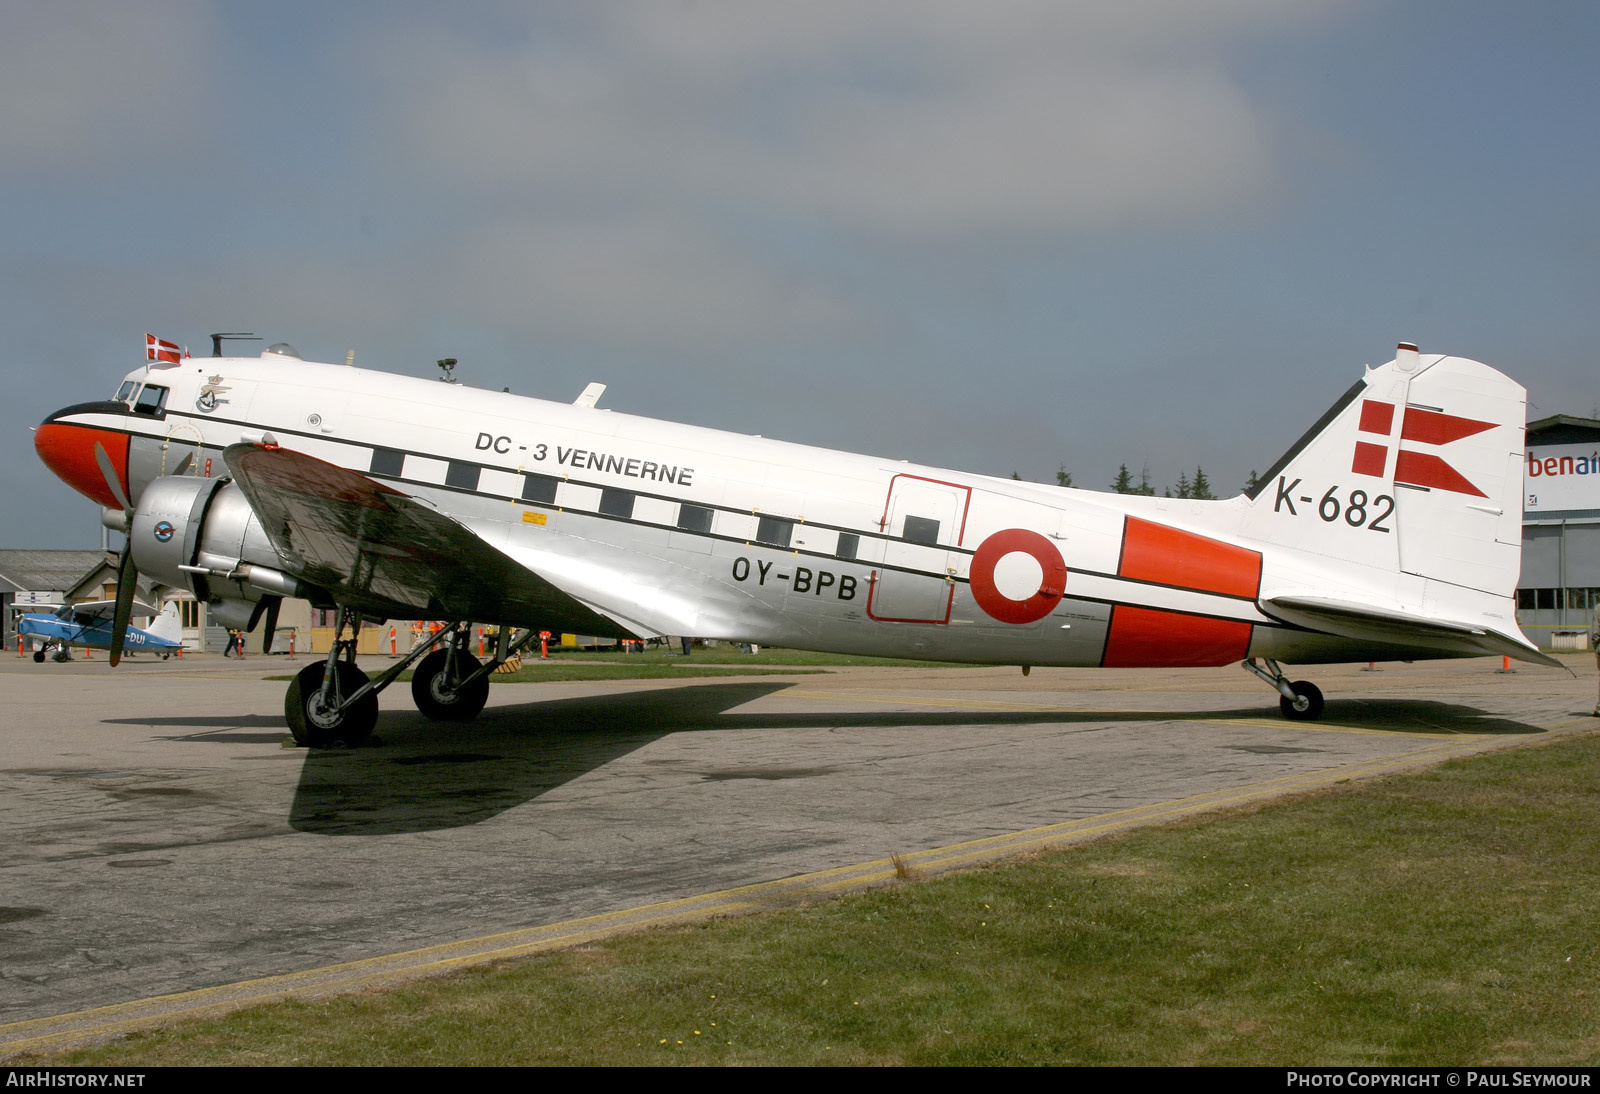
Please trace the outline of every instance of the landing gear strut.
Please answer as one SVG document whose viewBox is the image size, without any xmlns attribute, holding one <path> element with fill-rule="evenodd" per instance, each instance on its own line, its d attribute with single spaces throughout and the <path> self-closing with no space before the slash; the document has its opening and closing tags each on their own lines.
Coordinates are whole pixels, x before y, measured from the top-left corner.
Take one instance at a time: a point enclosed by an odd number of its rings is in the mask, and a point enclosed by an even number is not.
<svg viewBox="0 0 1600 1094">
<path fill-rule="evenodd" d="M 1266 658 L 1260 659 L 1265 666 L 1258 664 L 1256 658 L 1249 658 L 1241 664 L 1243 668 L 1267 683 L 1280 693 L 1280 710 L 1286 718 L 1293 720 L 1314 720 L 1320 717 L 1324 708 L 1324 698 L 1320 688 L 1308 681 L 1298 681 L 1290 682 L 1277 662 Z"/>
</svg>

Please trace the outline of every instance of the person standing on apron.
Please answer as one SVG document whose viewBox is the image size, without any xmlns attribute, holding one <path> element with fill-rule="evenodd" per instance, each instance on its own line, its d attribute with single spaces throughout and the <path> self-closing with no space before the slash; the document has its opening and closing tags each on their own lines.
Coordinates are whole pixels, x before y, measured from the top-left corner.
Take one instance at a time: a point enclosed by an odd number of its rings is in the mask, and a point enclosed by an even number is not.
<svg viewBox="0 0 1600 1094">
<path fill-rule="evenodd" d="M 1600 600 L 1597 600 L 1593 609 L 1589 634 L 1590 649 L 1596 654 L 1597 670 L 1600 670 Z M 1597 703 L 1592 715 L 1600 718 L 1600 695 L 1597 695 Z"/>
</svg>

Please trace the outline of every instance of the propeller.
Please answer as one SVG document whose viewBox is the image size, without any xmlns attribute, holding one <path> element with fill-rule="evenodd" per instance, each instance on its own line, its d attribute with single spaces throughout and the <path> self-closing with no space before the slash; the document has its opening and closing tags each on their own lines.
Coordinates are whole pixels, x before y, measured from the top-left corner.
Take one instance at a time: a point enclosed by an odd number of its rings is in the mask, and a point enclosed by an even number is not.
<svg viewBox="0 0 1600 1094">
<path fill-rule="evenodd" d="M 112 496 L 121 504 L 125 518 L 125 543 L 119 560 L 117 591 L 109 647 L 109 664 L 115 668 L 120 662 L 127 631 L 131 617 L 137 582 L 137 572 L 131 550 L 133 507 L 123 489 L 110 458 L 103 446 L 97 441 L 95 447 L 96 460 Z"/>
<path fill-rule="evenodd" d="M 263 636 L 262 654 L 271 653 L 271 647 L 277 624 L 283 597 L 269 594 L 261 597 L 256 606 L 245 629 L 252 632 L 264 614 L 266 619 Z"/>
<path fill-rule="evenodd" d="M 131 616 L 138 575 L 128 546 L 126 542 L 119 562 L 117 595 L 115 604 L 109 653 L 109 664 L 114 667 L 120 663 L 124 643 Z"/>
<path fill-rule="evenodd" d="M 283 597 L 272 596 L 267 599 L 266 617 L 263 636 L 262 653 L 267 654 L 271 652 L 273 640 L 278 621 L 279 612 Z"/>
</svg>

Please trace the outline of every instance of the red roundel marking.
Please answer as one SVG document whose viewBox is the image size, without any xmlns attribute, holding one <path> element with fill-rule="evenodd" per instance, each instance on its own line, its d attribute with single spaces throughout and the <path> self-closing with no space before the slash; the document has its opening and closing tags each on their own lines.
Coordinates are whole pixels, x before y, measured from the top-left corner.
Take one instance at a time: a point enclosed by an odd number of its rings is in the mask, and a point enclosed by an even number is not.
<svg viewBox="0 0 1600 1094">
<path fill-rule="evenodd" d="M 1014 528 L 996 532 L 985 539 L 974 552 L 969 573 L 970 588 L 977 603 L 991 617 L 1002 622 L 1017 624 L 1031 623 L 1044 617 L 1056 606 L 1064 592 L 1066 568 L 1060 552 L 1050 540 L 1037 532 Z M 1016 600 L 1001 594 L 994 582 L 995 568 L 1002 558 L 1016 552 L 1026 553 L 1037 561 L 1043 573 L 1040 590 L 1024 600 Z"/>
</svg>

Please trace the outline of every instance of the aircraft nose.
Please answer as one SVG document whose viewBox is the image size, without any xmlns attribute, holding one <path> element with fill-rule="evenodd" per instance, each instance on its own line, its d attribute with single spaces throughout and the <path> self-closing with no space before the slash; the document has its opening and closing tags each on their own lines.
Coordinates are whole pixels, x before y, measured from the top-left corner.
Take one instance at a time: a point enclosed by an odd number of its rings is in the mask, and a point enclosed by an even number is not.
<svg viewBox="0 0 1600 1094">
<path fill-rule="evenodd" d="M 80 493 L 103 506 L 121 509 L 129 496 L 128 457 L 130 438 L 127 433 L 63 419 L 73 413 L 71 408 L 53 414 L 35 430 L 35 449 L 42 461 L 61 479 Z M 108 466 L 122 497 L 117 497 L 101 464 Z"/>
</svg>

